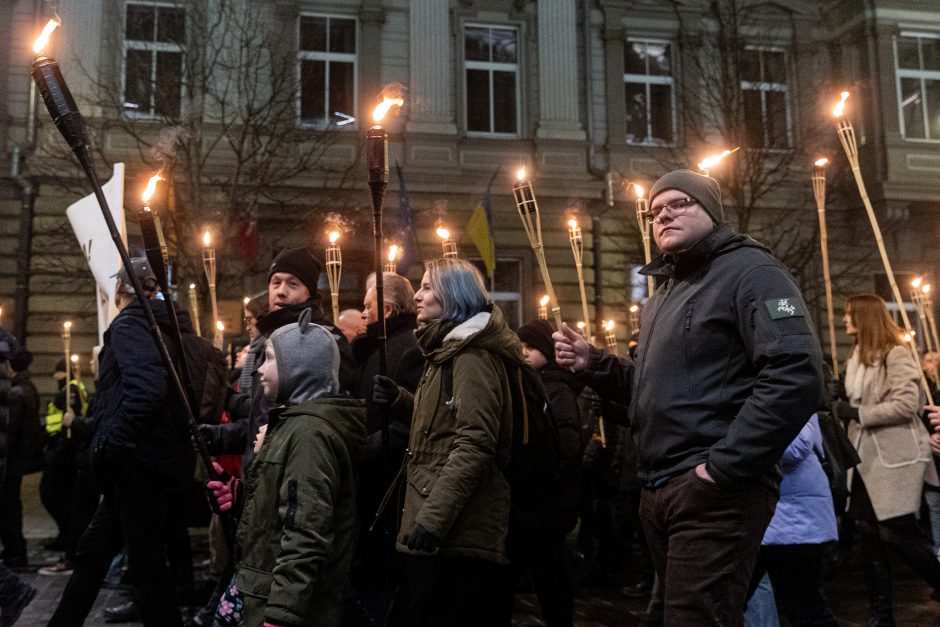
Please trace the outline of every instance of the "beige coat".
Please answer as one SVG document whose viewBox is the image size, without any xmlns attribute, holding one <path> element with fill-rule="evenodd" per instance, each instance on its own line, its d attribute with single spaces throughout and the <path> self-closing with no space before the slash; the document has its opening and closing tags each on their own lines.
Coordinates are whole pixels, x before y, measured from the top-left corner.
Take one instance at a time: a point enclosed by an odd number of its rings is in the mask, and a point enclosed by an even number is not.
<svg viewBox="0 0 940 627">
<path fill-rule="evenodd" d="M 920 379 L 918 368 L 909 350 L 901 345 L 890 351 L 885 359 L 863 370 L 859 391 L 857 378 L 862 367 L 856 350 L 848 362 L 845 383 L 850 398 L 860 396 L 858 423 L 849 422 L 848 435 L 858 452 L 862 462 L 856 467 L 863 479 L 877 517 L 879 521 L 917 512 L 920 507 L 924 479 L 936 480 L 936 472 L 932 464 L 927 432 L 919 418 L 921 406 Z"/>
</svg>

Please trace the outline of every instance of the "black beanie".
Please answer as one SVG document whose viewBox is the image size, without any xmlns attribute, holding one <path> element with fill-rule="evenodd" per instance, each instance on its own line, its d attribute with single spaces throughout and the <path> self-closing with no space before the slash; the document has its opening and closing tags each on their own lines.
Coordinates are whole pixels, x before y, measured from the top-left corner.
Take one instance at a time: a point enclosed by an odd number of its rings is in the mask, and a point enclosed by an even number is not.
<svg viewBox="0 0 940 627">
<path fill-rule="evenodd" d="M 517 334 L 521 341 L 538 350 L 542 353 L 549 362 L 555 362 L 554 342 L 551 337 L 554 330 L 552 326 L 545 320 L 538 319 L 530 322 L 522 326 L 518 329 Z"/>
<path fill-rule="evenodd" d="M 56 364 L 55 368 L 55 372 L 60 372 L 65 373 L 66 371 L 66 361 L 64 358 L 59 360 Z"/>
<path fill-rule="evenodd" d="M 269 283 L 272 275 L 276 273 L 288 273 L 298 278 L 308 289 L 312 297 L 318 290 L 318 281 L 322 266 L 319 262 L 306 247 L 285 249 L 276 256 L 270 267 L 268 278 Z"/>
<path fill-rule="evenodd" d="M 28 369 L 33 360 L 33 354 L 27 349 L 20 347 L 20 349 L 10 356 L 10 364 L 14 371 L 21 372 Z"/>
<path fill-rule="evenodd" d="M 715 179 L 689 170 L 677 170 L 668 173 L 655 182 L 650 191 L 649 200 L 651 207 L 657 195 L 667 190 L 672 189 L 682 191 L 697 200 L 711 217 L 716 224 L 724 222 L 723 208 L 721 202 L 721 193 L 719 184 Z"/>
</svg>

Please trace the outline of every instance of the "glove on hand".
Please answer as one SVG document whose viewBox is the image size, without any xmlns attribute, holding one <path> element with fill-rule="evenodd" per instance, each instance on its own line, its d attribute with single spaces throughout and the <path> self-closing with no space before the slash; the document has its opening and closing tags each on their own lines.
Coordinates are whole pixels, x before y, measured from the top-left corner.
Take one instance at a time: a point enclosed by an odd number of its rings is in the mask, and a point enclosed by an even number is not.
<svg viewBox="0 0 940 627">
<path fill-rule="evenodd" d="M 398 397 L 400 392 L 398 386 L 393 379 L 386 376 L 379 375 L 375 375 L 373 379 L 374 386 L 372 399 L 374 403 L 385 406 L 389 406 L 393 404 Z"/>
<path fill-rule="evenodd" d="M 859 412 L 858 408 L 851 405 L 848 402 L 840 400 L 833 404 L 833 411 L 838 419 L 845 421 L 850 420 L 859 421 Z"/>
<path fill-rule="evenodd" d="M 220 515 L 234 508 L 235 513 L 240 510 L 243 498 L 243 483 L 238 479 L 226 473 L 218 463 L 212 462 L 219 479 L 207 481 L 205 485 L 205 490 L 210 507 L 215 514 Z"/>
<path fill-rule="evenodd" d="M 431 553 L 435 551 L 440 546 L 440 541 L 420 524 L 415 524 L 410 533 L 406 536 L 405 541 L 409 549 L 419 551 Z"/>
<path fill-rule="evenodd" d="M 844 383 L 841 379 L 830 378 L 826 387 L 827 399 L 830 405 L 833 405 L 839 401 L 843 401 L 848 400 Z"/>
</svg>

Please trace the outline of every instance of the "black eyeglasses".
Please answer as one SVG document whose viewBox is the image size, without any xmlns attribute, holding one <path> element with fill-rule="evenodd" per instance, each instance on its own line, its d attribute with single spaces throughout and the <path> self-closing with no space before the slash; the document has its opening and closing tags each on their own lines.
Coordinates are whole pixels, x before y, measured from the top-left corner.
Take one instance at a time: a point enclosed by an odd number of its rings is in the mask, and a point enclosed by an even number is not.
<svg viewBox="0 0 940 627">
<path fill-rule="evenodd" d="M 677 217 L 685 214 L 688 208 L 699 203 L 696 199 L 690 197 L 687 197 L 674 200 L 664 204 L 651 207 L 645 214 L 646 220 L 650 223 L 657 223 L 661 214 L 664 210 L 668 210 L 669 214 L 673 217 Z"/>
</svg>

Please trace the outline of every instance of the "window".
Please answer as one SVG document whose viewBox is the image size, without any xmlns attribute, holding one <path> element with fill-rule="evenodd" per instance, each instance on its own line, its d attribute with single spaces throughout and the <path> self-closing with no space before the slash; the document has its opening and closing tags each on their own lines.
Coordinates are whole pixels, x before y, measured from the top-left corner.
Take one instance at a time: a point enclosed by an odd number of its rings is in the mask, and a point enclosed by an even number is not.
<svg viewBox="0 0 940 627">
<path fill-rule="evenodd" d="M 940 140 L 940 36 L 915 35 L 896 37 L 895 42 L 895 54 L 899 111 L 902 135 L 908 139 Z"/>
<path fill-rule="evenodd" d="M 180 112 L 183 69 L 183 57 L 182 46 L 185 40 L 185 9 L 155 4 L 128 3 L 126 7 L 124 40 L 123 105 L 125 113 L 132 115 L 178 117 Z"/>
<path fill-rule="evenodd" d="M 324 126 L 330 123 L 343 123 L 355 116 L 356 104 L 357 60 L 356 56 L 357 38 L 356 19 L 343 17 L 312 15 L 303 15 L 299 21 L 299 113 L 301 125 Z"/>
<path fill-rule="evenodd" d="M 464 44 L 466 123 L 468 132 L 517 136 L 519 127 L 519 88 L 518 29 L 511 27 L 497 27 L 481 25 L 467 25 L 464 31 Z"/>
<path fill-rule="evenodd" d="M 500 309 L 507 324 L 512 328 L 516 328 L 525 323 L 522 299 L 523 271 L 522 260 L 518 258 L 497 257 L 496 264 L 492 278 L 486 278 L 485 263 L 481 259 L 474 257 L 467 258 L 480 272 L 484 279 L 490 298 Z"/>
<path fill-rule="evenodd" d="M 786 59 L 785 52 L 778 50 L 749 48 L 742 52 L 740 70 L 742 95 L 745 119 L 745 140 L 748 147 L 778 149 L 790 147 L 790 114 L 788 102 Z"/>
<path fill-rule="evenodd" d="M 668 145 L 674 142 L 675 120 L 674 95 L 671 56 L 671 47 L 670 43 L 647 41 L 630 41 L 625 45 L 624 64 L 624 75 L 626 112 L 627 142 L 637 144 Z"/>
</svg>

